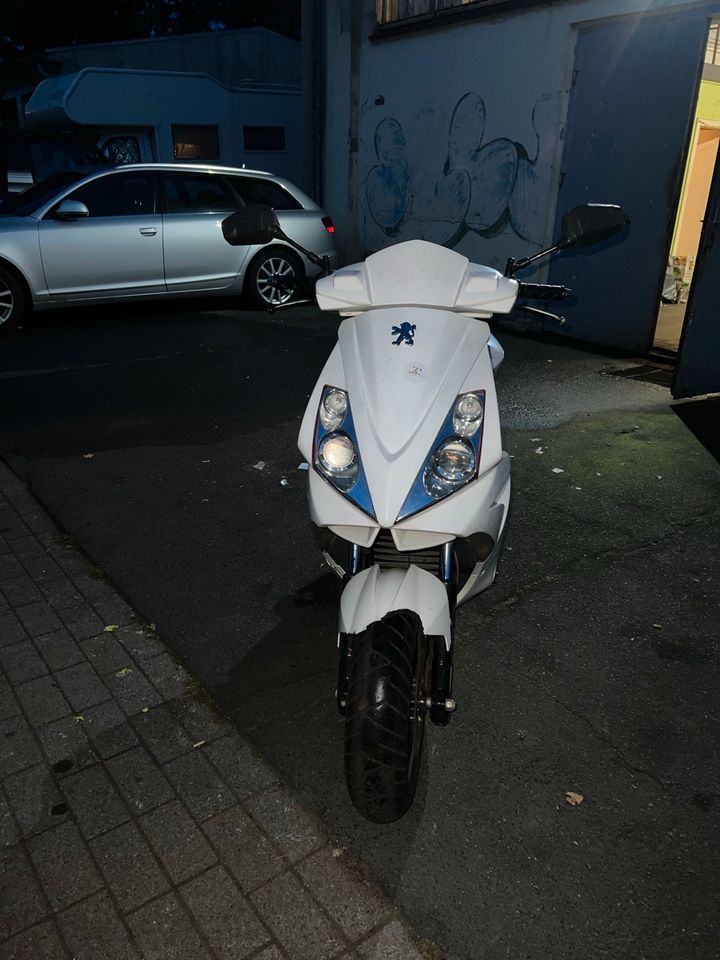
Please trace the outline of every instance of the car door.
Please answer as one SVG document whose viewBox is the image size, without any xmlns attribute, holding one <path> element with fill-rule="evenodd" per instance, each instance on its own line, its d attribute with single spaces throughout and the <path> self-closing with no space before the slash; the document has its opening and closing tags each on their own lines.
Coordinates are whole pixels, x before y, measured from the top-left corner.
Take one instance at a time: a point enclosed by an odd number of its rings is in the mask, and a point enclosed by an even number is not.
<svg viewBox="0 0 720 960">
<path fill-rule="evenodd" d="M 230 246 L 224 239 L 221 228 L 222 220 L 237 207 L 238 203 L 223 175 L 189 171 L 161 172 L 163 204 L 163 234 L 166 284 L 169 292 L 223 289 L 235 281 L 250 248 Z"/>
<path fill-rule="evenodd" d="M 63 198 L 83 202 L 89 210 L 89 216 L 72 220 L 59 220 L 55 214 L 57 203 L 45 216 L 39 226 L 40 249 L 48 290 L 52 296 L 73 299 L 135 295 L 165 292 L 162 240 L 162 219 L 155 211 L 155 175 L 151 171 L 128 171 L 104 174 L 81 185 Z"/>
</svg>

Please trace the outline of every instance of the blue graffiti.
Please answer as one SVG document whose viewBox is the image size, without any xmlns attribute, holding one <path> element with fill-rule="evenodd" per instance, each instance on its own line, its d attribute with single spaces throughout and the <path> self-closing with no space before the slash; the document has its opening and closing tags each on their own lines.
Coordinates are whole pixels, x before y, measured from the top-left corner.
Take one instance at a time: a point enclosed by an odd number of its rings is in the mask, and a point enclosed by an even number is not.
<svg viewBox="0 0 720 960">
<path fill-rule="evenodd" d="M 503 137 L 485 143 L 486 107 L 481 95 L 470 92 L 461 97 L 453 110 L 448 129 L 448 154 L 442 170 L 428 181 L 427 176 L 414 172 L 407 152 L 406 137 L 400 122 L 392 117 L 381 120 L 376 129 L 374 142 L 377 161 L 366 177 L 366 201 L 371 217 L 387 236 L 395 236 L 409 219 L 417 221 L 422 239 L 453 246 L 468 230 L 486 238 L 494 236 L 509 224 L 518 236 L 531 242 L 542 243 L 544 197 L 540 197 L 549 166 L 539 164 L 541 146 L 539 125 L 544 126 L 545 117 L 538 117 L 538 108 L 552 102 L 552 97 L 540 98 L 533 111 L 532 121 L 537 140 L 533 160 L 522 144 Z"/>
<path fill-rule="evenodd" d="M 393 326 L 391 332 L 391 336 L 397 336 L 397 339 L 393 341 L 393 345 L 399 345 L 403 342 L 410 346 L 414 346 L 414 337 L 416 329 L 416 325 L 408 322 L 404 322 L 399 326 Z"/>
<path fill-rule="evenodd" d="M 408 203 L 408 189 L 410 177 L 407 164 L 405 139 L 399 122 L 391 118 L 380 121 L 375 133 L 375 151 L 380 162 L 371 172 L 366 184 L 366 194 L 376 222 L 387 232 L 392 233 L 393 227 L 399 223 L 405 214 Z"/>
</svg>

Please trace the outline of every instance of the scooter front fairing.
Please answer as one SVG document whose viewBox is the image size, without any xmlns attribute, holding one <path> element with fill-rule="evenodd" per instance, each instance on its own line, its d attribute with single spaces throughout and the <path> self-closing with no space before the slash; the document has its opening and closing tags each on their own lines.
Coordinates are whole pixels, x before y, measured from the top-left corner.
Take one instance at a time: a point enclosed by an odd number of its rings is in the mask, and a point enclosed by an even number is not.
<svg viewBox="0 0 720 960">
<path fill-rule="evenodd" d="M 360 505 L 330 484 L 317 470 L 310 470 L 309 494 L 311 518 L 316 525 L 366 549 L 372 546 L 381 530 L 390 530 L 397 551 L 416 551 L 480 533 L 487 537 L 482 549 L 497 542 L 504 522 L 509 494 L 509 459 L 502 454 L 499 422 L 491 358 L 488 348 L 490 329 L 484 321 L 437 309 L 397 307 L 371 310 L 342 321 L 338 344 L 324 367 L 310 400 L 300 432 L 299 449 L 312 466 L 316 457 L 318 411 L 325 388 L 334 387 L 347 391 L 361 464 L 369 497 Z M 415 506 L 407 505 L 409 494 L 458 395 L 471 391 L 483 391 L 484 411 L 477 478 L 448 497 Z"/>
</svg>

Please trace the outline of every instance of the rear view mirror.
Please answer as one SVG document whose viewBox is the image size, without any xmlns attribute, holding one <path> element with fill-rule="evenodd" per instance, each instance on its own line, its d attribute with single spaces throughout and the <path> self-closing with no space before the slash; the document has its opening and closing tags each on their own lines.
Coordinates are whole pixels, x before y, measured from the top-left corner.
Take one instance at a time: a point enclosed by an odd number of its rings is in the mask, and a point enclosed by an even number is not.
<svg viewBox="0 0 720 960">
<path fill-rule="evenodd" d="M 570 247 L 580 248 L 596 244 L 618 234 L 630 221 L 626 214 L 620 206 L 607 204 L 588 203 L 574 208 L 563 217 L 562 226 L 563 236 L 557 246 L 561 248 Z"/>
<path fill-rule="evenodd" d="M 66 199 L 60 203 L 54 212 L 55 218 L 61 220 L 71 220 L 90 217 L 89 210 L 85 203 L 75 200 Z"/>
<path fill-rule="evenodd" d="M 249 204 L 233 213 L 222 221 L 222 230 L 224 238 L 230 245 L 237 246 L 264 244 L 283 234 L 280 227 L 273 209 L 269 206 L 261 204 Z"/>
</svg>

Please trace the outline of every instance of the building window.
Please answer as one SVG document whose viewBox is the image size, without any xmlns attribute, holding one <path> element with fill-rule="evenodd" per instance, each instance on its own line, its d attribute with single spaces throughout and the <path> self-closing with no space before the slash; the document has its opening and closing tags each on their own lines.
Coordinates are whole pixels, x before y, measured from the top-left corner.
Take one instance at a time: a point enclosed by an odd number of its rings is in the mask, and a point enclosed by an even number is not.
<svg viewBox="0 0 720 960">
<path fill-rule="evenodd" d="M 439 17 L 446 13 L 452 12 L 464 7 L 469 9 L 476 8 L 491 12 L 491 8 L 499 8 L 499 12 L 505 7 L 531 6 L 539 0 L 376 0 L 376 18 L 378 26 L 386 25 L 421 18 L 430 18 Z"/>
<path fill-rule="evenodd" d="M 201 160 L 216 161 L 220 158 L 219 145 L 218 126 L 182 125 L 173 125 L 172 130 L 174 157 L 179 160 Z"/>
<path fill-rule="evenodd" d="M 245 151 L 276 152 L 285 150 L 285 128 L 280 126 L 243 126 L 244 146 Z"/>
<path fill-rule="evenodd" d="M 705 57 L 705 63 L 714 66 L 720 66 L 720 34 L 718 20 L 712 20 L 709 31 Z"/>
</svg>

